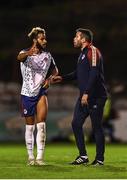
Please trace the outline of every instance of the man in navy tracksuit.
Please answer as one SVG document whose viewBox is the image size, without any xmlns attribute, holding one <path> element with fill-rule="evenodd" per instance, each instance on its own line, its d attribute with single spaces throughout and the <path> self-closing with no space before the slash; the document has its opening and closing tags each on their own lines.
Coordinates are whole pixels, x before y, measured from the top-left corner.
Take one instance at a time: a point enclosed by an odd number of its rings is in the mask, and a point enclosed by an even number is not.
<svg viewBox="0 0 127 180">
<path fill-rule="evenodd" d="M 96 144 L 96 155 L 95 159 L 92 163 L 92 165 L 103 165 L 104 161 L 104 157 L 105 145 L 104 135 L 102 125 L 103 110 L 107 96 L 107 91 L 105 85 L 104 79 L 103 62 L 102 56 L 100 52 L 97 48 L 92 45 L 93 35 L 91 31 L 87 29 L 84 29 L 80 28 L 76 30 L 76 35 L 74 39 L 74 47 L 79 48 L 81 48 L 81 52 L 79 57 L 78 60 L 77 67 L 76 71 L 73 72 L 64 76 L 57 76 L 54 78 L 54 82 L 59 82 L 63 80 L 70 80 L 77 79 L 78 85 L 80 92 L 80 94 L 75 107 L 73 119 L 72 124 L 73 131 L 75 136 L 77 146 L 79 151 L 79 155 L 71 164 L 75 165 L 84 164 L 88 163 L 89 162 L 87 154 L 84 140 L 83 125 L 85 121 L 86 118 L 90 115 L 92 126 L 94 132 Z"/>
</svg>

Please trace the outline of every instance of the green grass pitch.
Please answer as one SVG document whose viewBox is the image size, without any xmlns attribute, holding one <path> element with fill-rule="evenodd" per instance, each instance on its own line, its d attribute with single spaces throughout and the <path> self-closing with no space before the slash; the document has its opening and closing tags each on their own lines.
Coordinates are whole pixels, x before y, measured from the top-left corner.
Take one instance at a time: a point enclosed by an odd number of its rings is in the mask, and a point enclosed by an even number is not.
<svg viewBox="0 0 127 180">
<path fill-rule="evenodd" d="M 26 152 L 25 145 L 21 144 L 4 144 L 0 145 L 0 179 L 56 179 L 90 179 L 94 178 L 98 179 L 113 178 L 111 179 L 127 178 L 127 145 L 106 145 L 105 160 L 105 165 L 102 167 L 91 167 L 90 164 L 86 166 L 82 165 L 78 166 L 75 166 L 69 165 L 69 161 L 70 162 L 77 156 L 78 152 L 75 146 L 75 144 L 59 144 L 53 143 L 55 144 L 46 144 L 45 157 L 46 166 L 39 167 L 35 166 L 31 167 L 26 166 L 27 155 Z M 89 157 L 90 162 L 94 159 L 95 151 L 95 145 L 87 145 L 87 149 Z"/>
</svg>

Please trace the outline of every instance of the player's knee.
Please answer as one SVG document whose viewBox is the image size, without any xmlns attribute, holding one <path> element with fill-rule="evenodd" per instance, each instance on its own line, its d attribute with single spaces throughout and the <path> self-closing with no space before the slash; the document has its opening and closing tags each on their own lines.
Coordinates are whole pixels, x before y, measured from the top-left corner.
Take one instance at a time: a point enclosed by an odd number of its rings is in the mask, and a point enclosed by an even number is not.
<svg viewBox="0 0 127 180">
<path fill-rule="evenodd" d="M 77 129 L 82 127 L 82 124 L 77 120 L 73 120 L 72 123 L 72 127 L 73 129 Z"/>
<path fill-rule="evenodd" d="M 103 129 L 101 125 L 97 125 L 93 127 L 93 131 L 96 133 L 103 133 Z"/>
</svg>

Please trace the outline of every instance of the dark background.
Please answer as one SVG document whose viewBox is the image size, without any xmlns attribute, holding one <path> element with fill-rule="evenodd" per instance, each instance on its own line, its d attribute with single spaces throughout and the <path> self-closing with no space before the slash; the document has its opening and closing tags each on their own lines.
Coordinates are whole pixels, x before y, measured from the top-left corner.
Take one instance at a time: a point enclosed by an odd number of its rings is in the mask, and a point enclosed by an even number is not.
<svg viewBox="0 0 127 180">
<path fill-rule="evenodd" d="M 108 0 L 104 1 L 100 0 L 21 0 L 1 0 L 0 3 L 0 81 L 4 81 L 7 82 L 12 81 L 17 82 L 21 82 L 21 77 L 20 73 L 19 64 L 16 60 L 16 56 L 20 50 L 29 46 L 27 35 L 33 27 L 39 26 L 45 29 L 47 34 L 48 45 L 48 49 L 52 54 L 60 71 L 60 74 L 64 74 L 72 71 L 75 67 L 79 51 L 73 48 L 73 38 L 75 34 L 75 30 L 80 27 L 87 28 L 91 29 L 94 34 L 94 45 L 98 47 L 101 51 L 103 55 L 104 59 L 105 71 L 105 78 L 108 83 L 115 80 L 126 83 L 126 73 L 127 61 L 126 59 L 127 53 L 127 0 Z"/>
</svg>

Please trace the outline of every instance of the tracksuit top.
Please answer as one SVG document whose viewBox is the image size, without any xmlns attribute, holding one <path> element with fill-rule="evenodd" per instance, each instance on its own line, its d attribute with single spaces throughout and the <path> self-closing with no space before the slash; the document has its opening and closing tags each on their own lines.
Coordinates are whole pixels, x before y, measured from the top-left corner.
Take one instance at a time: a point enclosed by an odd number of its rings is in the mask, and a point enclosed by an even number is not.
<svg viewBox="0 0 127 180">
<path fill-rule="evenodd" d="M 98 49 L 92 45 L 85 47 L 80 54 L 79 59 L 78 57 L 77 67 L 75 71 L 64 76 L 62 76 L 63 78 L 63 80 L 72 80 L 77 79 L 78 87 L 80 91 L 80 96 L 84 95 L 82 94 L 87 94 L 89 95 L 89 99 L 92 98 L 107 98 L 107 92 L 105 84 L 104 76 L 103 61 L 102 55 Z"/>
</svg>

